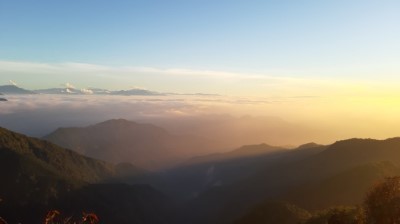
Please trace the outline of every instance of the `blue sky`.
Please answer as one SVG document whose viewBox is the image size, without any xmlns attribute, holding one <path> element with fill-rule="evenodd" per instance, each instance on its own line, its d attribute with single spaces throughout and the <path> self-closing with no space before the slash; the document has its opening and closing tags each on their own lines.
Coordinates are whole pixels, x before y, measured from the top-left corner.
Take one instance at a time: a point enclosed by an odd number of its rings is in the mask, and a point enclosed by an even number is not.
<svg viewBox="0 0 400 224">
<path fill-rule="evenodd" d="M 264 75 L 268 77 L 334 79 L 338 78 L 369 79 L 397 76 L 400 70 L 398 64 L 400 57 L 400 1 L 341 0 L 333 1 L 293 1 L 173 0 L 168 1 L 158 0 L 135 1 L 121 0 L 110 1 L 100 0 L 73 0 L 65 1 L 43 0 L 38 1 L 24 0 L 16 0 L 10 1 L 0 0 L 0 61 L 30 63 L 60 64 L 73 62 L 114 68 L 131 67 L 140 67 L 160 69 L 186 69 L 192 71 L 208 71 L 240 73 L 240 76 Z M 112 88 L 129 80 L 134 85 L 142 85 L 149 88 L 186 90 L 179 85 L 193 85 L 197 91 L 211 92 L 221 88 L 214 81 L 190 79 L 176 79 L 166 84 L 168 88 L 154 84 L 158 79 L 161 83 L 165 78 L 153 76 L 146 79 L 140 72 L 126 73 L 123 82 L 114 82 Z M 0 82 L 12 79 L 29 87 L 37 87 L 41 86 L 31 77 L 40 75 L 38 71 L 29 75 L 29 71 L 22 72 L 0 69 Z M 106 88 L 107 78 L 101 82 L 91 77 L 87 77 L 82 85 L 101 85 Z M 64 73 L 63 78 L 55 78 L 51 81 L 58 85 L 67 80 Z M 77 77 L 71 76 L 68 82 L 80 82 Z M 230 92 L 239 91 L 239 87 L 233 85 Z M 208 89 L 209 84 L 216 87 Z M 109 76 L 116 75 L 114 70 Z M 245 88 L 252 88 L 251 83 Z"/>
<path fill-rule="evenodd" d="M 330 127 L 326 129 L 338 133 L 333 139 L 359 136 L 364 137 L 397 136 L 400 130 L 400 89 L 400 1 L 396 0 L 240 0 L 75 0 L 0 0 L 0 85 L 8 84 L 11 79 L 23 88 L 32 89 L 60 87 L 70 83 L 78 88 L 95 87 L 113 89 L 146 88 L 154 91 L 184 93 L 211 93 L 222 94 L 224 100 L 212 99 L 206 103 L 178 96 L 179 107 L 169 100 L 158 103 L 168 105 L 167 112 L 183 110 L 189 113 L 223 113 L 277 116 L 300 124 Z M 92 98 L 84 95 L 78 103 L 68 97 L 52 100 L 52 96 L 28 96 L 19 100 L 14 97 L 0 109 L 0 113 L 10 114 L 25 111 L 27 115 L 22 117 L 28 119 L 33 114 L 44 114 L 44 121 L 54 115 L 55 120 L 69 121 L 68 116 L 77 116 L 82 108 L 86 108 L 91 116 L 93 106 L 87 106 L 88 99 L 100 101 L 92 104 L 105 106 L 105 111 L 114 110 L 107 116 L 120 117 L 118 107 L 113 106 L 114 100 Z M 75 110 L 76 113 L 62 113 L 56 116 L 53 106 L 61 109 Z M 152 101 L 148 104 L 149 111 L 158 111 L 156 103 Z M 241 104 L 242 99 L 252 99 L 253 104 Z M 121 97 L 121 106 L 131 99 Z M 43 107 L 52 113 L 40 113 Z M 126 113 L 138 110 L 133 106 Z"/>
</svg>

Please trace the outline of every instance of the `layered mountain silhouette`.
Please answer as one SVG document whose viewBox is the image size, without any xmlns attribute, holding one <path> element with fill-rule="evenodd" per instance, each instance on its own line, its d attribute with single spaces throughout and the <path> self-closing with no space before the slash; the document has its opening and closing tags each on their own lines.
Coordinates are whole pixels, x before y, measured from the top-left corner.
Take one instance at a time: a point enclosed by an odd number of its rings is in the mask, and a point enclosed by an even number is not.
<svg viewBox="0 0 400 224">
<path fill-rule="evenodd" d="M 265 163 L 273 162 L 285 154 L 285 152 L 289 150 L 281 147 L 266 145 L 268 144 L 261 144 L 257 145 L 250 145 L 244 146 L 226 153 L 216 153 L 205 156 L 195 157 L 186 161 L 176 168 L 165 171 L 162 175 L 165 179 L 163 189 L 174 197 L 184 200 L 196 197 L 203 191 L 216 186 L 227 186 L 240 180 L 244 179 L 259 171 L 263 167 Z"/>
<path fill-rule="evenodd" d="M 128 90 L 125 90 L 111 91 L 110 94 L 115 95 L 128 95 L 126 96 L 133 95 L 155 95 L 153 96 L 161 95 L 165 95 L 165 94 L 153 91 L 152 91 L 145 89 L 132 89 Z"/>
<path fill-rule="evenodd" d="M 162 163 L 173 160 L 162 155 L 172 152 L 179 154 L 186 147 L 174 148 L 183 136 L 175 136 L 158 127 L 148 124 L 141 124 L 124 120 L 112 120 L 84 128 L 72 128 L 60 129 L 46 138 L 75 148 L 74 151 L 63 148 L 47 141 L 32 138 L 0 128 L 0 173 L 2 180 L 0 187 L 0 215 L 13 222 L 32 223 L 32 220 L 40 220 L 50 208 L 60 209 L 71 215 L 77 214 L 83 210 L 97 212 L 106 223 L 193 223 L 219 223 L 312 223 L 316 219 L 327 220 L 332 211 L 331 207 L 359 205 L 372 185 L 388 176 L 400 175 L 400 137 L 383 140 L 363 139 L 350 139 L 336 142 L 327 146 L 310 143 L 292 149 L 264 144 L 247 145 L 225 153 L 218 153 L 194 157 L 175 167 L 151 175 L 129 163 L 114 164 L 84 156 L 95 152 L 112 160 L 121 162 L 123 157 L 136 158 Z M 319 217 L 312 216 L 315 212 L 323 209 L 328 210 Z M 359 210 L 351 208 L 340 212 L 354 214 Z M 132 186 L 126 183 L 141 183 Z M 188 138 L 192 144 L 196 141 Z"/>
<path fill-rule="evenodd" d="M 64 87 L 66 88 L 54 88 L 44 89 L 34 90 L 35 93 L 44 94 L 85 94 L 81 90 L 69 87 Z"/>
<path fill-rule="evenodd" d="M 219 162 L 237 159 L 241 159 L 261 156 L 274 153 L 281 152 L 288 149 L 276 146 L 271 146 L 264 143 L 261 144 L 257 145 L 246 145 L 234 150 L 228 152 L 211 154 L 209 155 L 196 157 L 191 159 L 186 162 L 188 164 L 197 164 L 215 162 Z"/>
<path fill-rule="evenodd" d="M 60 128 L 43 138 L 47 140 L 64 147 L 72 149 L 84 155 L 114 163 L 129 162 L 141 167 L 152 169 L 168 166 L 183 160 L 200 154 L 204 154 L 212 150 L 212 142 L 206 139 L 193 136 L 184 136 L 172 135 L 162 128 L 149 124 L 143 124 L 120 119 L 106 121 L 95 125 L 82 128 Z"/>
<path fill-rule="evenodd" d="M 249 166 L 241 166 L 239 161 L 232 162 L 231 168 L 222 172 L 227 173 L 233 172 L 236 177 L 246 173 L 246 169 L 252 169 L 252 172 L 231 183 L 214 185 L 199 193 L 184 205 L 182 214 L 191 214 L 181 219 L 181 223 L 230 223 L 251 212 L 253 206 L 274 199 L 284 200 L 309 210 L 314 211 L 332 206 L 345 205 L 356 205 L 361 203 L 366 192 L 373 184 L 387 176 L 399 175 L 400 153 L 400 138 L 395 138 L 384 140 L 360 139 L 351 139 L 337 142 L 329 146 L 307 145 L 280 153 L 278 157 L 274 154 L 266 155 L 256 163 L 261 164 L 256 168 Z M 220 164 L 212 164 L 216 167 L 222 165 L 225 161 Z M 202 170 L 204 176 L 207 172 Z M 185 174 L 190 177 L 190 172 Z M 193 173 L 199 172 L 193 169 Z M 214 168 L 215 173 L 219 172 Z"/>
<path fill-rule="evenodd" d="M 242 116 L 238 117 L 227 114 L 207 114 L 209 115 L 196 116 L 168 117 L 167 119 L 160 117 L 141 118 L 138 121 L 145 123 L 151 123 L 164 128 L 174 133 L 181 134 L 187 134 L 205 137 L 220 143 L 226 150 L 237 148 L 243 145 L 250 145 L 264 142 L 273 145 L 280 145 L 294 147 L 301 144 L 305 141 L 315 141 L 314 136 L 318 135 L 319 139 L 324 139 L 325 134 L 307 127 L 286 121 L 278 117 L 270 116 Z"/>
<path fill-rule="evenodd" d="M 142 96 L 153 96 L 162 95 L 164 94 L 153 91 L 142 89 L 136 89 L 122 90 L 112 91 L 105 89 L 95 88 L 79 89 L 71 87 L 66 87 L 64 88 L 51 88 L 47 89 L 33 90 L 33 92 L 43 94 L 64 94 L 81 95 L 85 94 L 104 95 L 114 95 L 133 96 L 137 95 Z"/>
<path fill-rule="evenodd" d="M 0 190 L 0 215 L 12 223 L 41 223 L 47 211 L 54 209 L 62 209 L 72 215 L 79 214 L 83 211 L 91 211 L 95 212 L 106 221 L 119 220 L 118 223 L 132 223 L 131 220 L 136 220 L 140 223 L 164 223 L 164 213 L 167 200 L 163 195 L 149 186 L 143 185 L 132 186 L 121 183 L 120 176 L 121 167 L 87 157 L 70 150 L 59 147 L 49 142 L 29 137 L 0 128 L 0 175 L 1 179 Z M 130 167 L 131 176 L 139 175 L 141 171 Z M 121 219 L 119 212 L 127 212 Z"/>
<path fill-rule="evenodd" d="M 165 94 L 149 90 L 136 88 L 125 90 L 114 90 L 116 91 L 111 90 L 96 88 L 79 89 L 71 86 L 60 88 L 50 88 L 46 89 L 30 90 L 24 89 L 15 85 L 4 85 L 0 87 L 0 92 L 7 94 L 55 94 L 78 95 L 92 94 L 97 95 L 111 95 L 134 96 L 154 96 L 165 95 Z"/>
<path fill-rule="evenodd" d="M 33 91 L 27 90 L 14 85 L 2 85 L 4 86 L 0 86 L 0 92 L 4 94 L 35 94 L 35 92 Z"/>
</svg>

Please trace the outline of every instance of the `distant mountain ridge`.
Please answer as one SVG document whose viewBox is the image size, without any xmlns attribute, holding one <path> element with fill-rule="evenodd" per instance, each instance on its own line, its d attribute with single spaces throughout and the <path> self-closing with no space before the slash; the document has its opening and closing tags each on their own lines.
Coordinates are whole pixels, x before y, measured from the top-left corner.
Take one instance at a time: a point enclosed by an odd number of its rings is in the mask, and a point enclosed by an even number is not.
<svg viewBox="0 0 400 224">
<path fill-rule="evenodd" d="M 169 133 L 164 129 L 150 124 L 138 123 L 122 119 L 113 119 L 93 125 L 81 128 L 60 128 L 43 138 L 47 140 L 64 147 L 69 148 L 88 156 L 114 163 L 130 162 L 141 167 L 152 169 L 170 165 L 187 158 L 206 153 L 212 150 L 210 141 L 196 136 L 187 136 L 173 135 Z"/>
<path fill-rule="evenodd" d="M 153 91 L 142 89 L 135 89 L 123 90 L 111 91 L 111 90 L 95 88 L 79 89 L 69 87 L 67 88 L 53 88 L 47 89 L 33 90 L 33 92 L 41 94 L 57 94 L 78 95 L 115 95 L 132 96 L 136 95 L 149 96 L 153 96 L 164 95 L 164 94 Z"/>
<path fill-rule="evenodd" d="M 4 94 L 35 94 L 35 92 L 33 91 L 27 90 L 14 85 L 2 85 L 4 86 L 0 86 L 0 92 Z"/>
<path fill-rule="evenodd" d="M 245 145 L 237 149 L 230 151 L 222 153 L 216 153 L 208 155 L 195 157 L 188 160 L 183 164 L 191 165 L 204 163 L 217 162 L 230 161 L 228 160 L 241 159 L 255 157 L 281 152 L 288 150 L 288 149 L 282 147 L 276 146 L 272 146 L 264 143 L 256 145 Z"/>
<path fill-rule="evenodd" d="M 201 93 L 183 93 L 165 92 L 161 92 L 140 88 L 135 87 L 130 89 L 118 90 L 111 90 L 99 88 L 92 87 L 84 88 L 76 88 L 72 86 L 62 87 L 56 87 L 40 89 L 28 90 L 15 85 L 0 85 L 0 92 L 8 95 L 19 94 L 48 94 L 53 95 L 51 94 L 60 95 L 106 95 L 129 96 L 154 96 L 177 95 L 202 96 L 222 96 L 217 94 Z"/>
<path fill-rule="evenodd" d="M 33 90 L 27 90 L 17 86 L 13 85 L 4 85 L 0 87 L 0 92 L 6 94 L 10 95 L 17 94 L 41 94 L 74 95 L 112 95 L 135 96 L 135 95 L 142 96 L 153 96 L 166 95 L 163 93 L 159 93 L 159 92 L 136 88 L 125 90 L 114 90 L 116 91 L 111 90 L 96 88 L 88 88 L 80 89 L 72 87 L 57 88 L 53 88 Z"/>
</svg>

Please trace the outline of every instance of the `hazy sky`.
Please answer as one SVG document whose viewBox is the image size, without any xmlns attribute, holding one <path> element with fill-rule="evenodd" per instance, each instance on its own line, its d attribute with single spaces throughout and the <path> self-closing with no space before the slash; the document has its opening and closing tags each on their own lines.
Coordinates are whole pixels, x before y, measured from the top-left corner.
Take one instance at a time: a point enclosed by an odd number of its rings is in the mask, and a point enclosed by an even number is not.
<svg viewBox="0 0 400 224">
<path fill-rule="evenodd" d="M 57 86 L 69 82 L 81 87 L 100 87 L 114 89 L 126 89 L 134 86 L 169 92 L 203 92 L 236 95 L 321 95 L 328 90 L 334 94 L 343 90 L 337 86 L 346 86 L 346 92 L 352 92 L 354 85 L 364 88 L 375 88 L 369 84 L 378 82 L 384 85 L 399 80 L 400 66 L 400 2 L 383 0 L 288 1 L 180 0 L 163 1 L 149 0 L 138 1 L 130 0 L 75 0 L 65 1 L 43 0 L 38 1 L 20 0 L 7 1 L 0 0 L 0 83 L 7 83 L 10 79 L 27 88 L 43 88 Z"/>
</svg>

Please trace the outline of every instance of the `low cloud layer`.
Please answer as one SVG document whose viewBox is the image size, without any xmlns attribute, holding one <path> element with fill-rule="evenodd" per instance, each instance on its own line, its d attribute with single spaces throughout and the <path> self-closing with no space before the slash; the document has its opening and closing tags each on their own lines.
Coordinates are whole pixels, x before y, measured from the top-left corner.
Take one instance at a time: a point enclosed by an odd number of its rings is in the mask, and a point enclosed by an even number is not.
<svg viewBox="0 0 400 224">
<path fill-rule="evenodd" d="M 0 102 L 0 126 L 32 136 L 41 137 L 60 127 L 86 126 L 110 119 L 122 118 L 134 121 L 150 123 L 163 127 L 174 134 L 190 134 L 205 137 L 211 140 L 220 141 L 224 147 L 237 147 L 244 144 L 257 144 L 262 142 L 275 145 L 296 145 L 312 141 L 327 144 L 339 139 L 358 137 L 383 138 L 400 136 L 400 121 L 397 117 L 400 108 L 392 104 L 391 110 L 381 110 L 382 104 L 379 97 L 375 98 L 375 102 L 369 98 L 346 98 L 340 101 L 325 97 L 305 96 L 281 97 L 234 97 L 198 94 L 190 95 L 135 96 L 89 95 L 56 95 L 36 94 L 34 95 L 6 95 L 8 102 Z"/>
<path fill-rule="evenodd" d="M 135 119 L 146 116 L 171 116 L 175 114 L 186 114 L 190 110 L 192 114 L 196 110 L 182 100 L 178 99 L 169 99 L 161 100 L 156 98 L 148 99 L 140 99 L 132 97 L 96 96 L 33 95 L 25 95 L 23 96 L 7 96 L 8 102 L 2 104 L 0 113 L 1 119 L 0 124 L 7 127 L 32 135 L 39 136 L 47 133 L 58 127 L 67 126 L 80 126 L 115 118 Z"/>
<path fill-rule="evenodd" d="M 159 125 L 176 134 L 191 134 L 206 137 L 214 140 L 230 142 L 227 146 L 265 142 L 272 144 L 297 144 L 305 140 L 303 134 L 296 136 L 296 128 L 301 132 L 304 128 L 289 124 L 278 117 L 268 116 L 250 116 L 250 112 L 256 108 L 261 108 L 280 102 L 275 100 L 242 98 L 219 96 L 190 95 L 156 96 L 106 96 L 84 95 L 7 95 L 9 101 L 0 104 L 0 126 L 4 127 L 33 136 L 40 137 L 45 135 L 60 127 L 85 126 L 111 119 L 120 118 Z M 286 131 L 287 136 L 280 135 Z"/>
</svg>

